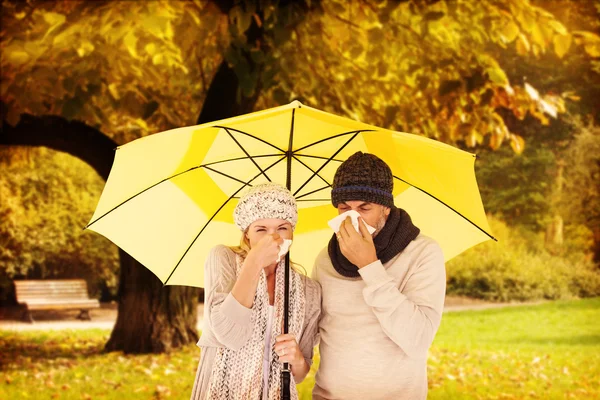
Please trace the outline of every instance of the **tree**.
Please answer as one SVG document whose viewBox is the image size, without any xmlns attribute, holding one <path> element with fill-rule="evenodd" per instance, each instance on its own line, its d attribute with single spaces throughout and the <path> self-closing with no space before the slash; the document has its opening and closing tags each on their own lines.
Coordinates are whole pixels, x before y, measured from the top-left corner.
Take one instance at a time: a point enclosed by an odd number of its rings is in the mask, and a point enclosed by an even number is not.
<svg viewBox="0 0 600 400">
<path fill-rule="evenodd" d="M 334 1 L 324 3 L 325 12 L 313 21 L 292 32 L 290 41 L 278 48 L 278 57 L 281 61 L 281 80 L 272 90 L 273 96 L 264 96 L 261 105 L 268 106 L 286 101 L 291 97 L 298 97 L 328 110 L 388 128 L 426 135 L 450 143 L 464 142 L 470 147 L 484 143 L 485 138 L 494 149 L 504 142 L 509 142 L 515 151 L 522 151 L 524 144 L 523 138 L 506 124 L 502 108 L 520 122 L 529 115 L 545 122 L 565 110 L 564 100 L 570 93 L 550 92 L 551 87 L 542 93 L 520 75 L 509 77 L 503 68 L 501 55 L 515 51 L 520 62 L 551 56 L 553 64 L 560 64 L 574 55 L 595 57 L 600 36 L 587 32 L 569 31 L 550 13 L 525 1 L 506 2 L 486 1 L 481 2 L 435 1 L 377 2 L 361 1 L 347 5 Z M 563 36 L 576 38 L 565 45 Z"/>
<path fill-rule="evenodd" d="M 511 82 L 496 57 L 507 46 L 516 47 L 524 60 L 553 50 L 558 54 L 581 52 L 594 53 L 600 41 L 596 34 L 568 32 L 553 15 L 527 2 L 513 0 L 506 3 L 489 0 L 479 2 L 423 1 L 298 2 L 290 1 L 92 2 L 74 1 L 46 2 L 30 0 L 26 3 L 3 0 L 2 23 L 2 125 L 1 144 L 43 146 L 65 151 L 90 163 L 104 178 L 110 170 L 113 146 L 161 130 L 222 118 L 298 98 L 325 109 L 386 127 L 422 134 L 452 143 L 463 142 L 474 145 L 490 136 L 495 147 L 508 140 L 517 152 L 523 149 L 523 138 L 509 130 L 497 109 L 503 107 L 520 119 L 529 114 L 540 120 L 565 109 L 562 95 L 529 90 L 520 82 Z M 121 252 L 119 319 L 106 349 L 121 349 L 129 352 L 162 351 L 195 339 L 194 290 L 170 287 L 162 289 L 152 274 Z M 560 40 L 565 35 L 575 35 L 581 43 L 567 46 Z"/>
<path fill-rule="evenodd" d="M 197 292 L 194 288 L 176 287 L 163 287 L 156 277 L 125 253 L 120 250 L 119 311 L 117 321 L 105 350 L 122 350 L 126 352 L 161 352 L 197 340 L 196 319 L 196 304 Z M 67 152 L 88 162 L 104 179 L 108 177 L 115 141 L 98 130 L 80 122 L 68 122 L 68 118 L 52 116 L 40 117 L 22 113 L 15 127 L 7 123 L 3 126 L 2 143 L 16 145 L 40 145 Z M 247 90 L 248 82 L 239 80 L 226 61 L 222 61 L 209 87 L 202 111 L 198 119 L 199 123 L 227 117 L 251 111 L 257 98 L 258 89 Z M 263 30 L 255 19 L 241 26 L 246 30 L 238 33 L 237 41 L 232 41 L 229 53 L 235 54 L 246 62 L 245 68 L 255 72 L 253 87 L 260 88 L 260 65 L 254 66 L 253 59 L 244 41 L 261 43 Z M 281 4 L 278 11 L 288 15 L 286 23 L 297 21 L 308 8 L 292 3 L 288 5 Z M 220 3 L 221 11 L 233 14 L 234 30 L 239 28 L 241 19 L 239 7 Z M 74 103 L 79 110 L 85 108 L 76 92 L 74 97 L 62 103 L 62 114 L 69 114 Z M 42 17 L 53 22 L 49 31 L 64 23 L 65 17 L 55 12 L 46 12 Z M 123 43 L 129 46 L 128 51 L 135 54 L 137 41 L 131 32 L 125 29 Z M 64 5 L 70 13 L 84 15 L 89 12 L 84 3 Z M 120 95 L 117 89 L 109 84 L 107 88 L 114 100 L 119 100 Z M 171 28 L 167 19 L 160 34 L 168 37 Z M 135 107 L 137 104 L 133 95 L 122 105 Z M 77 50 L 79 56 L 95 46 L 89 44 Z M 24 60 L 28 57 L 19 58 L 19 52 L 11 49 L 11 59 Z M 154 30 L 156 22 L 151 14 L 147 29 Z M 102 101 L 92 94 L 86 99 L 93 103 Z M 147 127 L 146 123 L 138 117 L 137 126 Z M 157 11 L 145 9 L 146 3 L 140 3 L 142 8 L 136 11 Z M 162 117 L 163 122 L 169 118 L 168 111 Z M 58 43 L 69 42 L 67 37 L 60 39 Z M 277 14 L 272 13 L 271 20 L 277 19 Z M 150 106 L 156 108 L 153 104 L 145 104 L 144 109 Z M 91 90 L 97 93 L 99 88 L 95 87 Z M 83 84 L 90 84 L 86 77 Z M 110 7 L 110 3 L 100 7 Z M 172 65 L 180 67 L 175 61 Z M 98 18 L 96 13 L 91 19 Z M 289 15 L 295 15 L 292 21 Z M 219 107 L 214 105 L 229 105 Z"/>
<path fill-rule="evenodd" d="M 579 129 L 571 146 L 567 149 L 564 159 L 565 167 L 564 171 L 565 185 L 561 199 L 561 206 L 569 220 L 585 225 L 592 231 L 594 240 L 593 254 L 595 262 L 600 265 L 600 128 L 596 126 L 586 125 L 580 121 L 575 122 Z"/>
</svg>

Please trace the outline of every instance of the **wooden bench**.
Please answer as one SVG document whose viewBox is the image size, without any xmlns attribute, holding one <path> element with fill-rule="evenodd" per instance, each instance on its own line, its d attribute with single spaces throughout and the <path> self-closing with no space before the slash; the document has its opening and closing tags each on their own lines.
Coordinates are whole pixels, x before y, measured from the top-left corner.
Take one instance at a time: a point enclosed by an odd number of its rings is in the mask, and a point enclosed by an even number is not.
<svg viewBox="0 0 600 400">
<path fill-rule="evenodd" d="M 92 320 L 88 310 L 100 307 L 98 299 L 89 299 L 86 281 L 81 279 L 71 279 L 67 280 L 14 280 L 16 298 L 17 302 L 25 307 L 24 318 L 28 321 L 34 323 L 31 311 L 38 310 L 61 309 L 71 309 L 80 310 L 80 314 L 76 317 L 79 319 Z"/>
</svg>

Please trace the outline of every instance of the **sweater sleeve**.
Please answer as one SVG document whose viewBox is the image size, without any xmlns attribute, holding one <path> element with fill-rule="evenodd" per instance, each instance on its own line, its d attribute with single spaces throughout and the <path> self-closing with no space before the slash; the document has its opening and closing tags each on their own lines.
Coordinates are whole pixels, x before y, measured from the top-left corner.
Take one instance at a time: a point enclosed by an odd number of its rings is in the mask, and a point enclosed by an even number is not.
<svg viewBox="0 0 600 400">
<path fill-rule="evenodd" d="M 425 357 L 439 326 L 442 316 L 446 282 L 444 261 L 441 249 L 437 243 L 430 243 L 424 247 L 421 253 L 412 261 L 417 263 L 402 292 L 379 260 L 360 269 L 359 272 L 366 285 L 363 292 L 366 303 L 371 306 L 384 332 L 393 341 L 411 358 L 420 358 Z"/>
<path fill-rule="evenodd" d="M 318 342 L 319 338 L 319 329 L 318 325 L 321 312 L 321 288 L 319 284 L 313 280 L 306 278 L 306 303 L 305 326 L 301 337 L 299 340 L 299 346 L 308 365 L 312 366 L 314 348 Z"/>
<path fill-rule="evenodd" d="M 234 350 L 240 349 L 248 340 L 251 336 L 253 327 L 251 318 L 252 310 L 241 305 L 230 292 L 235 284 L 236 276 L 236 256 L 227 246 L 217 246 L 211 250 L 205 264 L 205 320 L 217 340 L 224 346 Z"/>
</svg>

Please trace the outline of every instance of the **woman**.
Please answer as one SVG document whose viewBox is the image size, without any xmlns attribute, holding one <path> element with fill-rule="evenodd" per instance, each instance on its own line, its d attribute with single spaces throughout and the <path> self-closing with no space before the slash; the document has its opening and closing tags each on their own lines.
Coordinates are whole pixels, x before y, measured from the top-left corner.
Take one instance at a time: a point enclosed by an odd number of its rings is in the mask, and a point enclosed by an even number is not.
<svg viewBox="0 0 600 400">
<path fill-rule="evenodd" d="M 290 271 L 289 334 L 282 335 L 283 316 L 285 257 L 281 248 L 285 240 L 291 240 L 298 216 L 295 199 L 289 191 L 280 185 L 270 183 L 252 187 L 240 200 L 234 211 L 234 222 L 242 232 L 241 246 L 232 248 L 221 245 L 212 249 L 205 264 L 205 304 L 203 332 L 198 345 L 201 349 L 201 356 L 191 399 L 244 399 L 255 400 L 280 398 L 280 375 L 283 362 L 289 362 L 292 371 L 291 398 L 297 399 L 295 384 L 303 380 L 312 365 L 313 348 L 316 344 L 321 301 L 320 285 L 294 270 Z"/>
</svg>

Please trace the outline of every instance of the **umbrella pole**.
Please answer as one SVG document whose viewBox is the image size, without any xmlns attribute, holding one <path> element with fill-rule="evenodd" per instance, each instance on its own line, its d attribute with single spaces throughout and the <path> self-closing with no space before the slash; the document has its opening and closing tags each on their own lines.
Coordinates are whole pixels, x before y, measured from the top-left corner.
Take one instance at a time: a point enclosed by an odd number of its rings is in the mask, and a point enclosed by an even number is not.
<svg viewBox="0 0 600 400">
<path fill-rule="evenodd" d="M 285 257 L 285 265 L 284 306 L 283 323 L 284 321 L 283 333 L 288 333 L 289 325 L 288 316 L 289 318 L 289 290 L 290 268 L 290 264 L 289 251 Z M 291 371 L 288 363 L 284 363 L 283 368 L 281 372 L 281 400 L 290 400 L 290 395 Z"/>
<path fill-rule="evenodd" d="M 288 321 L 289 317 L 289 291 L 290 269 L 290 252 L 288 251 L 285 256 L 285 267 L 284 302 L 284 321 L 283 333 L 287 335 L 289 327 Z M 294 127 L 295 109 L 293 109 L 290 129 L 288 150 L 286 153 L 287 162 L 286 185 L 287 190 L 291 190 L 291 180 L 293 148 Z M 290 400 L 291 369 L 288 363 L 284 363 L 281 373 L 281 400 Z"/>
</svg>

